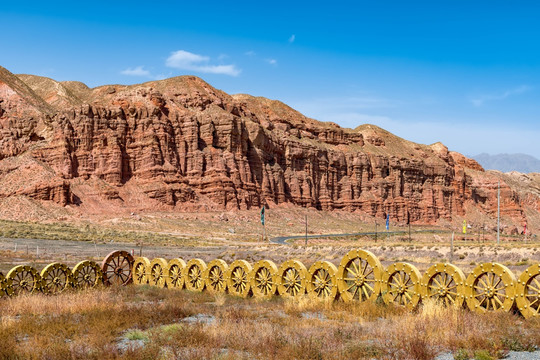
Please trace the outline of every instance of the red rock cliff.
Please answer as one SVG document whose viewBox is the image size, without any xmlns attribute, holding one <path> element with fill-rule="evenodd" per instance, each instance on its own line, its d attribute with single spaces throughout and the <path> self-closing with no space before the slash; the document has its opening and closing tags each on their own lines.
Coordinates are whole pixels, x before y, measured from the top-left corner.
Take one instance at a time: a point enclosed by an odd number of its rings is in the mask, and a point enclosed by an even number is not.
<svg viewBox="0 0 540 360">
<path fill-rule="evenodd" d="M 26 155 L 39 170 L 30 180 L 18 185 L 16 180 L 5 181 L 21 170 L 20 166 L 0 164 L 0 179 L 14 187 L 11 192 L 0 192 L 0 197 L 15 193 L 60 203 L 82 203 L 86 201 L 82 185 L 92 186 L 104 201 L 128 202 L 136 195 L 139 203 L 181 209 L 243 209 L 268 205 L 290 204 L 328 210 L 337 209 L 358 210 L 380 218 L 389 213 L 393 220 L 428 223 L 463 215 L 472 208 L 492 215 L 496 210 L 497 177 L 488 175 L 475 161 L 453 152 L 440 143 L 429 146 L 416 144 L 397 137 L 373 125 L 363 125 L 353 130 L 309 119 L 280 102 L 243 95 L 231 96 L 210 86 L 199 78 L 188 76 L 130 86 L 107 86 L 90 89 L 80 83 L 70 82 L 58 83 L 53 80 L 26 75 L 15 77 L 2 68 L 0 75 L 0 160 Z M 503 213 L 520 221 L 525 218 L 519 194 L 503 182 Z M 127 195 L 126 189 L 136 189 Z"/>
</svg>

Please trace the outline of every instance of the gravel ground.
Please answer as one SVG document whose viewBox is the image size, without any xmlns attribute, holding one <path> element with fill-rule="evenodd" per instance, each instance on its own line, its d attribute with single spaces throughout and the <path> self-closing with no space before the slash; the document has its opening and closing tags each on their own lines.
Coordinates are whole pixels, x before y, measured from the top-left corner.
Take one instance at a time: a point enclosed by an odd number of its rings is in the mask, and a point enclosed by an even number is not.
<svg viewBox="0 0 540 360">
<path fill-rule="evenodd" d="M 522 352 L 510 351 L 508 355 L 505 359 L 508 360 L 536 360 L 540 359 L 540 351 L 528 352 Z M 434 360 L 453 360 L 454 358 L 452 353 L 445 353 L 440 355 Z"/>
</svg>

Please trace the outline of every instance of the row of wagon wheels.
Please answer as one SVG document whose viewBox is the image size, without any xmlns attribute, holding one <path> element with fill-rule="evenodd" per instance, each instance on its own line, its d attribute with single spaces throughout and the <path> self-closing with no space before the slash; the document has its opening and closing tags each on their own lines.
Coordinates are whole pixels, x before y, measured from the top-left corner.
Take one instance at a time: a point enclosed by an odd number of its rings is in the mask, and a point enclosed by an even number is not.
<svg viewBox="0 0 540 360">
<path fill-rule="evenodd" d="M 71 269 L 64 264 L 58 262 L 49 264 L 40 273 L 33 267 L 25 265 L 20 265 L 13 268 L 5 276 L 0 271 L 0 297 L 41 292 L 48 294 L 54 294 L 63 292 L 70 289 L 83 289 L 94 288 L 101 285 L 126 285 L 132 282 L 132 270 L 134 259 L 130 254 L 124 251 L 115 251 L 107 255 L 100 266 L 96 262 L 87 260 L 82 261 L 77 264 Z"/>
<path fill-rule="evenodd" d="M 207 264 L 202 259 L 192 259 L 186 263 L 181 259 L 166 260 L 160 257 L 151 261 L 143 257 L 135 259 L 126 251 L 116 251 L 107 255 L 100 266 L 93 261 L 81 261 L 71 271 L 66 265 L 59 263 L 48 264 L 40 273 L 33 267 L 21 265 L 11 269 L 5 277 L 0 272 L 0 296 L 39 292 L 54 294 L 73 288 L 92 288 L 102 284 L 107 285 L 150 284 L 155 286 L 173 288 L 186 288 L 193 291 L 227 292 L 244 297 L 252 296 L 269 298 L 276 294 L 293 297 L 307 293 L 310 297 L 331 301 L 339 298 L 346 302 L 359 301 L 374 301 L 381 296 L 385 303 L 415 308 L 421 300 L 431 299 L 446 306 L 467 307 L 475 312 L 510 311 L 516 308 L 527 318 L 538 316 L 540 312 L 540 264 L 531 265 L 517 278 L 506 266 L 496 263 L 479 264 L 467 277 L 457 266 L 447 263 L 439 263 L 432 266 L 422 275 L 413 265 L 401 262 L 395 263 L 384 269 L 377 257 L 368 251 L 357 249 L 346 254 L 338 267 L 327 261 L 317 261 L 308 270 L 300 261 L 288 260 L 278 268 L 271 260 L 261 260 L 252 265 L 244 260 L 237 260 L 229 265 L 224 260 L 216 259 Z"/>
<path fill-rule="evenodd" d="M 289 260 L 278 266 L 270 260 L 261 260 L 252 265 L 244 260 L 237 260 L 229 265 L 219 258 L 206 264 L 202 259 L 193 259 L 186 262 L 179 258 L 168 261 L 162 258 L 151 260 L 144 257 L 135 258 L 133 266 L 133 283 L 197 291 L 224 292 L 243 297 L 251 296 L 269 298 L 275 295 L 294 297 L 305 294 L 318 299 L 332 301 L 339 298 L 346 302 L 374 301 L 381 296 L 385 304 L 395 304 L 413 309 L 422 301 L 429 299 L 445 306 L 466 307 L 473 311 L 481 313 L 496 311 L 511 311 L 517 308 L 527 319 L 540 315 L 540 264 L 531 266 L 518 278 L 504 265 L 496 263 L 479 264 L 467 277 L 457 266 L 447 263 L 434 264 L 422 275 L 414 265 L 403 262 L 393 263 L 385 269 L 376 256 L 369 251 L 358 249 L 346 254 L 338 267 L 328 261 L 317 261 L 308 269 L 298 260 Z"/>
</svg>

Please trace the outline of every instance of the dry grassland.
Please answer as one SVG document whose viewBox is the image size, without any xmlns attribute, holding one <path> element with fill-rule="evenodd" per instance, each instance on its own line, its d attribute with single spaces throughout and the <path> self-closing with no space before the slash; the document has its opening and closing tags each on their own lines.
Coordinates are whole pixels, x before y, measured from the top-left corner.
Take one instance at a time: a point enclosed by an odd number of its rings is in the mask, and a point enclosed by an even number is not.
<svg viewBox="0 0 540 360">
<path fill-rule="evenodd" d="M 399 307 L 368 303 L 353 304 L 317 302 L 305 297 L 293 300 L 280 298 L 264 301 L 253 299 L 238 299 L 232 296 L 153 288 L 145 286 L 132 286 L 50 296 L 38 295 L 0 300 L 0 334 L 2 341 L 0 348 L 0 359 L 290 359 L 432 359 L 439 353 L 451 351 L 462 359 L 476 355 L 486 359 L 502 357 L 509 350 L 533 350 L 540 346 L 540 320 L 526 321 L 514 314 L 479 315 L 460 309 L 447 309 L 428 303 L 413 313 Z"/>
</svg>

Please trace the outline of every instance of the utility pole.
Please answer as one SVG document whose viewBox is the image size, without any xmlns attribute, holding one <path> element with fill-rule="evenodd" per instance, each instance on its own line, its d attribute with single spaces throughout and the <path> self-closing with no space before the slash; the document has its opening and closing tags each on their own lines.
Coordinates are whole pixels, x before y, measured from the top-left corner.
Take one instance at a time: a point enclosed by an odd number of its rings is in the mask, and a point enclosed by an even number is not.
<svg viewBox="0 0 540 360">
<path fill-rule="evenodd" d="M 500 181 L 499 179 L 498 185 L 498 189 L 497 202 L 498 206 L 497 211 L 497 245 L 500 245 Z"/>
<path fill-rule="evenodd" d="M 409 242 L 411 242 L 411 229 L 410 218 L 410 214 L 408 210 L 407 214 L 407 218 L 409 237 Z"/>
<path fill-rule="evenodd" d="M 452 232 L 451 242 L 450 257 L 450 262 L 453 262 L 454 248 L 454 232 Z"/>
<path fill-rule="evenodd" d="M 308 224 L 307 213 L 305 216 L 305 246 L 307 246 L 308 238 Z"/>
</svg>

